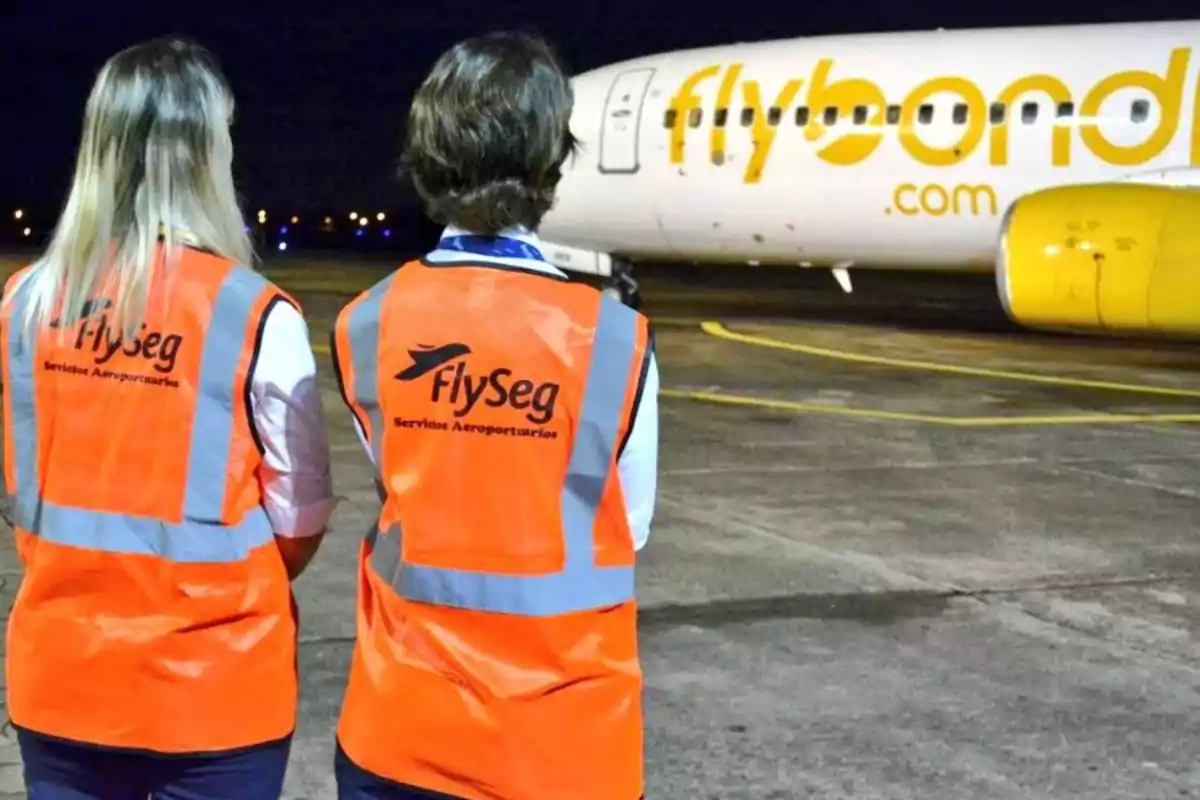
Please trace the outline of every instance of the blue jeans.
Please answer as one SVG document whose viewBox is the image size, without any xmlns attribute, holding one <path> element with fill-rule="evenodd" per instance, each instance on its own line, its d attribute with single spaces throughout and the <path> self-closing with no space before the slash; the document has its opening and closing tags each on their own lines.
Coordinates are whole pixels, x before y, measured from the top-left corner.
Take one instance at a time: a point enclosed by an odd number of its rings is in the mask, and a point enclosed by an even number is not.
<svg viewBox="0 0 1200 800">
<path fill-rule="evenodd" d="M 149 797 L 155 800 L 280 800 L 292 738 L 231 751 L 190 754 L 170 754 L 105 748 L 56 738 L 18 729 L 18 741 L 24 765 L 25 782 L 29 800 L 145 800 Z"/>
</svg>

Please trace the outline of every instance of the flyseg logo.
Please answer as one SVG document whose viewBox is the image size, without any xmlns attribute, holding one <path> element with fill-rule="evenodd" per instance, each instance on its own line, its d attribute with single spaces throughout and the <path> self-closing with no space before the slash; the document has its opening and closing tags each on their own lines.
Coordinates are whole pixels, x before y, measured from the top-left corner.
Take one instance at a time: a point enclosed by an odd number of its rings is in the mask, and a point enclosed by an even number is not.
<svg viewBox="0 0 1200 800">
<path fill-rule="evenodd" d="M 131 339 L 126 339 L 123 332 L 115 327 L 108 313 L 114 305 L 109 299 L 102 298 L 86 300 L 75 323 L 79 327 L 71 348 L 79 352 L 90 351 L 94 367 L 90 369 L 73 364 L 46 359 L 42 367 L 48 371 L 79 375 L 87 377 L 177 388 L 180 384 L 169 376 L 175 371 L 178 354 L 184 342 L 184 335 L 151 330 L 145 322 Z M 147 364 L 157 375 L 145 375 L 138 368 L 139 361 Z M 119 355 L 126 366 L 123 370 L 112 369 L 110 365 Z M 59 329 L 64 325 L 60 316 L 50 323 L 50 328 Z"/>
<path fill-rule="evenodd" d="M 455 342 L 438 346 L 422 345 L 407 352 L 413 363 L 394 375 L 395 380 L 405 382 L 424 380 L 429 381 L 429 400 L 431 404 L 452 406 L 453 425 L 438 420 L 394 418 L 392 423 L 397 427 L 445 430 L 486 435 L 531 436 L 542 438 L 557 438 L 557 433 L 544 427 L 554 419 L 561 385 L 550 381 L 540 382 L 514 375 L 514 369 L 501 366 L 481 375 L 468 370 L 468 361 L 473 352 L 467 344 Z M 481 405 L 486 407 L 513 409 L 535 427 L 522 425 L 476 424 L 466 421 Z"/>
</svg>

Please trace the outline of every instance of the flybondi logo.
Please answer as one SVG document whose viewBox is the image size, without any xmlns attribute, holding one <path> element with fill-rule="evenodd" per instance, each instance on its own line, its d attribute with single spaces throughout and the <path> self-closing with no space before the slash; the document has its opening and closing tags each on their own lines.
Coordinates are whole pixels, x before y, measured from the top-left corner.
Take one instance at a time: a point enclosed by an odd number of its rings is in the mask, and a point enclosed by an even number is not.
<svg viewBox="0 0 1200 800">
<path fill-rule="evenodd" d="M 544 426 L 554 418 L 560 385 L 553 382 L 541 382 L 515 377 L 512 368 L 498 367 L 485 374 L 476 374 L 468 371 L 468 357 L 473 353 L 468 345 L 456 342 L 438 346 L 422 345 L 408 351 L 413 363 L 394 375 L 395 380 L 407 382 L 425 379 L 430 381 L 430 403 L 450 405 L 457 421 L 467 417 L 482 404 L 494 408 L 507 407 L 523 413 L 524 418 L 536 426 Z M 556 439 L 556 432 L 537 428 L 491 425 L 476 425 L 455 421 L 452 430 L 490 435 L 534 436 Z M 450 430 L 449 424 L 427 419 L 408 419 L 394 418 L 397 427 L 417 427 Z"/>
<path fill-rule="evenodd" d="M 47 370 L 89 375 L 93 377 L 176 387 L 178 382 L 167 377 L 175 368 L 178 354 L 183 342 L 183 335 L 150 330 L 144 322 L 139 332 L 127 341 L 122 331 L 114 327 L 108 313 L 114 305 L 109 299 L 90 299 L 83 304 L 77 324 L 79 328 L 72 346 L 74 350 L 91 353 L 95 368 L 89 371 L 76 365 L 46 361 L 44 365 Z M 144 362 L 162 377 L 108 369 L 104 368 L 118 355 Z M 64 326 L 61 317 L 50 322 L 50 327 L 57 329 Z"/>
</svg>

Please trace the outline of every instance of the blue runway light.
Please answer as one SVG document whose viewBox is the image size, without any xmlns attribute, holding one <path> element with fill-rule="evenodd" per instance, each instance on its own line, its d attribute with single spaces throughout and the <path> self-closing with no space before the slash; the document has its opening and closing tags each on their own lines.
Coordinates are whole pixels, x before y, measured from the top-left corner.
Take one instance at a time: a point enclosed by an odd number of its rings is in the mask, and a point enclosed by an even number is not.
<svg viewBox="0 0 1200 800">
<path fill-rule="evenodd" d="M 285 251 L 287 248 L 287 243 L 285 242 L 279 242 L 278 247 L 279 251 Z"/>
</svg>

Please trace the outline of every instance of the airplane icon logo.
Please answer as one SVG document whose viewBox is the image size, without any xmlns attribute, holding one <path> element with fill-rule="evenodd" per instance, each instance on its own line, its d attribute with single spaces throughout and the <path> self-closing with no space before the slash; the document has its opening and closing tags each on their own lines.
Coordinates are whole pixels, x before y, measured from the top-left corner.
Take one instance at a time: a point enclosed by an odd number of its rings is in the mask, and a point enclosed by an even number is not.
<svg viewBox="0 0 1200 800">
<path fill-rule="evenodd" d="M 395 380 L 408 381 L 414 380 L 440 367 L 457 358 L 471 354 L 471 349 L 464 343 L 451 343 L 442 346 L 418 345 L 418 349 L 407 351 L 414 363 L 395 375 Z"/>
</svg>

